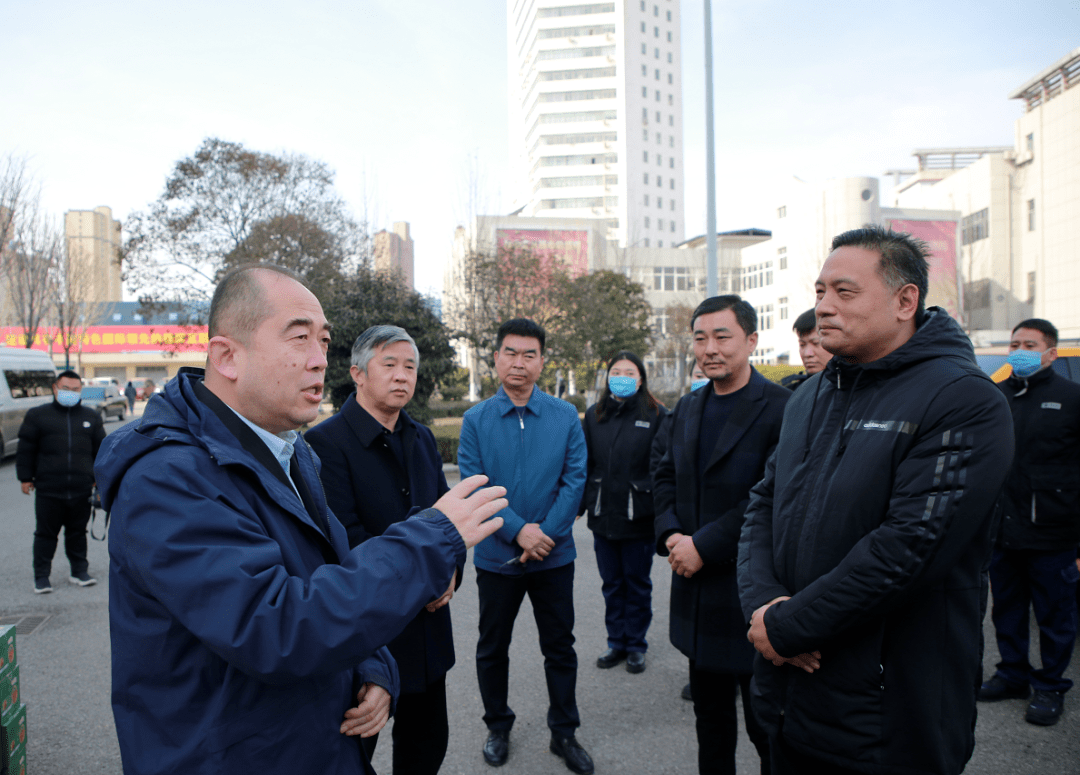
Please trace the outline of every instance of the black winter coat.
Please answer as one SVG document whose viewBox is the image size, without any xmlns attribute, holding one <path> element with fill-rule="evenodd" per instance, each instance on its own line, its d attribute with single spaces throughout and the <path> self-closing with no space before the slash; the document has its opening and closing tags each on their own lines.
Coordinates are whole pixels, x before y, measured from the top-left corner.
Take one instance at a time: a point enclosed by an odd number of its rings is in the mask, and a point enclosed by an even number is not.
<svg viewBox="0 0 1080 775">
<path fill-rule="evenodd" d="M 95 481 L 94 462 L 105 433 L 101 415 L 79 403 L 69 408 L 61 405 L 54 399 L 52 403 L 35 407 L 27 411 L 20 429 L 16 458 L 16 474 L 19 482 L 32 482 L 39 495 L 62 499 L 89 498 Z"/>
<path fill-rule="evenodd" d="M 609 397 L 603 421 L 597 419 L 597 404 L 589 407 L 583 420 L 583 428 L 588 452 L 587 477 L 579 514 L 588 512 L 588 528 L 610 541 L 652 540 L 654 512 L 650 463 L 650 452 L 654 438 L 667 412 L 663 407 L 642 416 L 640 393 L 621 402 Z"/>
<path fill-rule="evenodd" d="M 701 419 L 712 385 L 707 385 L 681 398 L 673 412 L 668 446 L 654 474 L 655 528 L 658 554 L 668 555 L 664 542 L 673 531 L 692 536 L 705 567 L 688 579 L 673 573 L 671 587 L 670 639 L 672 644 L 704 670 L 728 673 L 748 673 L 752 670 L 754 650 L 746 639 L 747 625 L 741 611 L 737 591 L 735 567 L 739 538 L 751 488 L 763 478 L 766 462 L 778 440 L 785 404 L 794 394 L 753 371 L 750 382 L 740 393 L 705 468 L 705 481 L 698 482 L 697 456 Z"/>
<path fill-rule="evenodd" d="M 1016 454 L 1000 501 L 1003 518 L 999 544 L 1006 549 L 1061 552 L 1080 542 L 1080 385 L 1057 374 L 1051 369 L 1045 369 L 1025 380 L 1014 376 L 998 385 L 1009 403 L 1012 414 Z"/>
<path fill-rule="evenodd" d="M 1012 458 L 1008 408 L 999 390 L 977 366 L 970 342 L 952 317 L 932 307 L 910 341 L 871 364 L 849 364 L 837 358 L 794 393 L 786 411 L 779 444 L 762 482 L 753 489 L 739 548 L 739 587 L 745 617 L 779 596 L 792 596 L 768 609 L 764 618 L 770 642 L 780 655 L 790 657 L 820 649 L 821 668 L 811 674 L 756 657 L 754 708 L 772 735 L 780 729 L 792 748 L 843 767 L 869 773 L 954 775 L 962 771 L 974 748 L 975 696 L 981 677 L 982 627 L 997 497 Z"/>
<path fill-rule="evenodd" d="M 431 431 L 413 421 L 404 410 L 399 414 L 406 468 L 402 468 L 395 454 L 382 437 L 383 427 L 358 404 L 353 392 L 336 415 L 313 427 L 304 436 L 322 462 L 320 476 L 330 509 L 346 529 L 351 549 L 417 511 L 431 506 L 448 490 L 441 459 Z M 449 604 L 433 612 L 423 609 L 387 647 L 398 663 L 402 693 L 423 692 L 429 684 L 443 677 L 456 662 Z M 457 585 L 462 582 L 463 566 L 458 566 Z"/>
</svg>

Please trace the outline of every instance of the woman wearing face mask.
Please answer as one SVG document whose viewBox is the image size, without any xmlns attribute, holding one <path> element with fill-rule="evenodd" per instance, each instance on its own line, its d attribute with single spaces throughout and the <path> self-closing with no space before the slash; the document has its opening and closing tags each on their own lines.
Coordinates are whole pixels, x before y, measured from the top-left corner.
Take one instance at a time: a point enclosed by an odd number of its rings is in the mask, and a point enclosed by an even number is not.
<svg viewBox="0 0 1080 775">
<path fill-rule="evenodd" d="M 629 673 L 645 671 L 646 634 L 651 620 L 651 569 L 654 552 L 652 488 L 649 457 L 652 443 L 666 410 L 648 390 L 645 366 L 635 354 L 622 350 L 608 363 L 608 379 L 599 401 L 588 409 L 583 422 L 588 454 L 587 481 L 579 514 L 588 512 L 588 526 L 594 533 L 594 544 L 605 600 L 608 649 L 596 660 L 599 668 L 610 668 L 626 660 Z"/>
</svg>

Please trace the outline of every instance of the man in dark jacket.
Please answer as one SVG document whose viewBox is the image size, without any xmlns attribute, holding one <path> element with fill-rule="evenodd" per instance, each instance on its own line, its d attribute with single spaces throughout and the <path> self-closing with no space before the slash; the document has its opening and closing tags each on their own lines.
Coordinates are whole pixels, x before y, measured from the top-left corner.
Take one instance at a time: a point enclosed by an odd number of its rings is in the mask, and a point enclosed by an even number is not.
<svg viewBox="0 0 1080 775">
<path fill-rule="evenodd" d="M 400 326 L 380 325 L 365 330 L 353 344 L 351 374 L 357 388 L 337 414 L 314 427 L 304 435 L 320 458 L 322 479 L 330 508 L 345 527 L 352 548 L 435 503 L 448 489 L 434 437 L 429 429 L 414 422 L 404 409 L 414 393 L 420 354 L 412 337 Z M 464 568 L 457 567 L 450 585 L 438 600 L 428 603 L 388 646 L 398 665 L 401 688 L 393 729 L 393 772 L 432 775 L 438 772 L 446 752 L 448 737 L 445 675 L 456 662 L 448 603 Z M 373 755 L 378 735 L 365 739 L 369 757 Z"/>
<path fill-rule="evenodd" d="M 817 321 L 815 309 L 811 308 L 798 316 L 793 326 L 793 331 L 797 337 L 799 355 L 805 369 L 803 373 L 789 375 L 781 380 L 782 385 L 794 391 L 812 376 L 824 369 L 833 355 L 822 347 L 820 335 L 817 330 Z"/>
<path fill-rule="evenodd" d="M 922 309 L 929 279 L 925 245 L 904 235 L 871 226 L 837 236 L 817 281 L 817 313 L 823 346 L 835 355 L 828 367 L 796 391 L 787 406 L 780 441 L 762 482 L 753 489 L 739 549 L 739 588 L 750 639 L 761 654 L 755 663 L 755 706 L 772 739 L 774 773 L 957 774 L 963 769 L 974 747 L 975 693 L 980 679 L 982 628 L 997 493 L 1013 455 L 1007 407 L 999 391 L 976 364 L 971 344 L 955 321 L 939 308 Z"/>
<path fill-rule="evenodd" d="M 670 641 L 690 659 L 690 686 L 695 709 L 700 773 L 734 773 L 737 737 L 736 686 L 742 691 L 746 729 L 761 758 L 761 773 L 770 773 L 768 742 L 750 707 L 750 681 L 754 652 L 745 639 L 745 624 L 737 596 L 735 564 L 739 537 L 751 487 L 763 477 L 766 461 L 778 440 L 784 407 L 792 393 L 762 377 L 748 362 L 757 342 L 755 309 L 735 294 L 705 299 L 692 314 L 695 359 L 712 384 L 681 398 L 673 413 L 668 446 L 654 474 L 655 532 L 657 550 L 672 565 Z"/>
<path fill-rule="evenodd" d="M 1047 320 L 1031 319 L 1019 323 L 1012 332 L 1009 360 L 1013 369 L 1011 377 L 999 385 L 1012 410 L 1016 455 L 999 505 L 1003 518 L 999 540 L 990 565 L 994 623 L 1001 660 L 994 675 L 980 688 L 979 699 L 985 701 L 1027 697 L 1034 688 L 1034 696 L 1024 715 L 1028 722 L 1044 726 L 1055 724 L 1062 714 L 1064 694 L 1073 684 L 1063 675 L 1069 663 L 1077 633 L 1076 591 L 1077 583 L 1076 546 L 1080 536 L 1080 385 L 1056 374 L 1051 366 L 1057 355 L 1058 330 Z M 1029 615 L 1032 607 L 1039 625 L 1041 669 L 1034 669 L 1029 662 Z"/>
<path fill-rule="evenodd" d="M 105 434 L 101 415 L 81 404 L 82 381 L 76 372 L 67 369 L 58 375 L 53 385 L 54 402 L 29 409 L 19 430 L 16 458 L 16 474 L 24 494 L 28 495 L 36 490 L 35 506 L 36 524 L 33 546 L 34 591 L 38 594 L 51 593 L 50 573 L 61 527 L 65 535 L 65 549 L 70 565 L 70 584 L 89 587 L 97 582 L 88 572 L 86 531 L 91 512 L 90 498 L 94 483 L 94 461 Z"/>
<path fill-rule="evenodd" d="M 207 369 L 182 372 L 148 402 L 143 417 L 105 439 L 96 467 L 105 505 L 113 514 L 110 542 L 110 618 L 114 715 L 125 774 L 223 772 L 231 775 L 315 772 L 327 775 L 373 773 L 358 739 L 375 734 L 386 723 L 397 688 L 397 670 L 384 645 L 396 637 L 424 605 L 442 596 L 468 548 L 502 525 L 501 517 L 484 521 L 506 504 L 497 486 L 464 498 L 483 479 L 464 480 L 427 511 L 350 550 L 344 528 L 327 508 L 314 454 L 295 429 L 315 419 L 322 396 L 330 329 L 317 299 L 287 269 L 261 264 L 239 267 L 222 278 L 211 301 Z"/>
</svg>

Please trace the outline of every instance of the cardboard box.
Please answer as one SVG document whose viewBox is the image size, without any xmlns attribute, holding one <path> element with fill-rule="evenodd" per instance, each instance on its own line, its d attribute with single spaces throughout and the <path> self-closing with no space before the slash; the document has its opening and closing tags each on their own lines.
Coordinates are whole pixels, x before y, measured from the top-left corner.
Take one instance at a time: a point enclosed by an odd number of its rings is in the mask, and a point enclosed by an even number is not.
<svg viewBox="0 0 1080 775">
<path fill-rule="evenodd" d="M 0 750 L 6 756 L 10 756 L 18 746 L 26 744 L 26 734 L 27 714 L 25 704 L 20 703 L 14 711 L 8 714 L 7 719 L 0 723 Z"/>
<path fill-rule="evenodd" d="M 14 625 L 5 625 L 0 627 L 0 674 L 2 674 L 11 667 L 17 664 L 16 655 L 16 629 Z"/>
<path fill-rule="evenodd" d="M 0 723 L 6 722 L 9 714 L 15 711 L 20 704 L 19 679 L 19 666 L 16 664 L 0 675 Z"/>
<path fill-rule="evenodd" d="M 16 747 L 16 748 L 7 759 L 7 775 L 26 775 L 26 747 L 25 744 Z"/>
</svg>

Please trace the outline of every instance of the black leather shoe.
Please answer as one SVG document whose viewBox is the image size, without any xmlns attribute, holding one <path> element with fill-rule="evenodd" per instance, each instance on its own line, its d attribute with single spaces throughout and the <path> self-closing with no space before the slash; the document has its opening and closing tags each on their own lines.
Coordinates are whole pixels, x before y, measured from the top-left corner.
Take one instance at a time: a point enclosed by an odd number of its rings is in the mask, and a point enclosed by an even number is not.
<svg viewBox="0 0 1080 775">
<path fill-rule="evenodd" d="M 587 752 L 581 747 L 574 737 L 561 737 L 552 735 L 550 746 L 550 751 L 564 759 L 566 765 L 571 771 L 580 775 L 591 775 L 594 771 L 594 764 Z"/>
<path fill-rule="evenodd" d="M 1029 684 L 1011 684 L 997 674 L 983 683 L 978 692 L 978 701 L 991 702 L 1012 699 L 1025 699 L 1030 695 L 1031 691 Z"/>
<path fill-rule="evenodd" d="M 689 701 L 692 701 L 691 684 L 687 683 L 682 689 L 681 694 L 682 699 Z"/>
<path fill-rule="evenodd" d="M 598 668 L 607 669 L 612 668 L 623 661 L 627 656 L 627 652 L 610 648 L 598 658 L 596 663 Z"/>
<path fill-rule="evenodd" d="M 632 652 L 628 654 L 626 662 L 626 668 L 629 673 L 637 674 L 645 671 L 645 654 L 641 652 Z"/>
<path fill-rule="evenodd" d="M 492 766 L 501 766 L 505 764 L 508 758 L 508 746 L 509 731 L 491 730 L 483 748 L 483 756 L 485 761 Z"/>
</svg>

